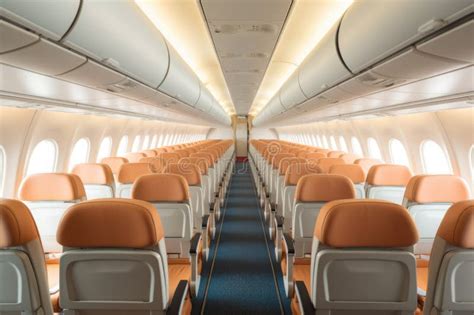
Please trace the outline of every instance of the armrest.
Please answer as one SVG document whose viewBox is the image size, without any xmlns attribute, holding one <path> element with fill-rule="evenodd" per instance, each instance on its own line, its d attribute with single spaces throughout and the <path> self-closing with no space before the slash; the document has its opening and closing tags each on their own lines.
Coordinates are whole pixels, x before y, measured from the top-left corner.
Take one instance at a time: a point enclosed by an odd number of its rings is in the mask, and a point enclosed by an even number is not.
<svg viewBox="0 0 474 315">
<path fill-rule="evenodd" d="M 293 254 L 293 256 L 295 252 L 294 243 L 294 242 L 292 238 L 288 233 L 284 233 L 283 235 L 283 239 L 286 247 L 287 249 L 287 253 L 289 254 Z"/>
<path fill-rule="evenodd" d="M 275 221 L 278 228 L 279 228 L 283 227 L 284 223 L 284 217 L 280 215 L 275 215 Z"/>
<path fill-rule="evenodd" d="M 197 252 L 198 246 L 201 239 L 201 233 L 197 233 L 192 237 L 191 241 L 190 250 L 190 254 L 196 254 Z"/>
<path fill-rule="evenodd" d="M 167 315 L 176 315 L 180 314 L 188 293 L 188 287 L 189 289 L 188 281 L 186 280 L 181 280 L 178 285 L 175 291 L 175 292 L 166 312 Z"/>
<path fill-rule="evenodd" d="M 295 286 L 295 291 L 301 315 L 308 314 L 314 314 L 315 310 L 310 297 L 307 289 L 303 281 L 296 281 Z"/>
<path fill-rule="evenodd" d="M 209 220 L 210 215 L 207 214 L 202 217 L 202 221 L 201 228 L 203 229 L 207 228 Z"/>
</svg>

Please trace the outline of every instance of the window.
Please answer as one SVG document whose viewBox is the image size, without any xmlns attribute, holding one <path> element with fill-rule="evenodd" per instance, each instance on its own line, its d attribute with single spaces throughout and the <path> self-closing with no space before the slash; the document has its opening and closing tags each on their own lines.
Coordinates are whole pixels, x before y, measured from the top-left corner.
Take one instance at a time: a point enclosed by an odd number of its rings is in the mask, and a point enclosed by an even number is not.
<svg viewBox="0 0 474 315">
<path fill-rule="evenodd" d="M 128 135 L 127 137 L 126 135 L 122 137 L 119 143 L 118 149 L 117 150 L 117 154 L 118 156 L 122 156 L 127 153 L 128 141 Z"/>
<path fill-rule="evenodd" d="M 3 188 L 5 179 L 6 167 L 6 156 L 5 151 L 1 145 L 0 148 L 0 196 L 3 196 Z"/>
<path fill-rule="evenodd" d="M 138 152 L 139 150 L 140 140 L 141 142 L 141 136 L 139 135 L 137 135 L 134 140 L 133 144 L 132 145 L 132 151 L 130 152 Z"/>
<path fill-rule="evenodd" d="M 339 142 L 341 150 L 347 152 L 348 152 L 348 148 L 345 140 L 343 136 L 340 136 L 339 138 Z"/>
<path fill-rule="evenodd" d="M 322 143 L 324 148 L 329 148 L 328 141 L 325 135 L 322 136 L 322 141 L 323 141 Z"/>
<path fill-rule="evenodd" d="M 330 136 L 330 145 L 332 150 L 338 150 L 338 149 L 334 136 Z"/>
<path fill-rule="evenodd" d="M 107 137 L 102 140 L 97 157 L 97 162 L 100 162 L 102 159 L 111 155 L 112 144 L 112 140 L 111 137 Z"/>
<path fill-rule="evenodd" d="M 356 137 L 353 137 L 351 138 L 352 152 L 357 155 L 363 156 L 363 152 L 360 143 Z"/>
<path fill-rule="evenodd" d="M 69 167 L 70 171 L 75 165 L 82 163 L 86 163 L 88 160 L 90 148 L 90 143 L 88 139 L 86 138 L 82 138 L 78 140 L 74 146 L 69 159 Z"/>
<path fill-rule="evenodd" d="M 162 133 L 159 137 L 158 143 L 158 147 L 160 147 L 164 145 L 164 136 Z"/>
<path fill-rule="evenodd" d="M 150 148 L 156 148 L 157 146 L 157 144 L 158 136 L 155 134 L 152 139 L 150 146 Z"/>
<path fill-rule="evenodd" d="M 144 140 L 142 146 L 142 150 L 145 150 L 149 148 L 150 143 L 150 139 L 149 135 L 146 135 L 144 138 Z"/>
<path fill-rule="evenodd" d="M 163 146 L 164 144 L 165 146 L 169 144 L 169 134 L 166 134 L 164 138 Z"/>
<path fill-rule="evenodd" d="M 471 172 L 471 176 L 473 180 L 474 183 L 474 145 L 472 145 L 470 151 L 470 162 Z"/>
<path fill-rule="evenodd" d="M 391 162 L 395 164 L 404 165 L 408 167 L 410 167 L 410 165 L 408 155 L 406 150 L 403 144 L 397 139 L 391 139 L 389 142 L 389 150 L 391 158 Z"/>
<path fill-rule="evenodd" d="M 426 140 L 422 143 L 421 150 L 421 155 L 423 164 L 424 172 L 430 174 L 452 174 L 452 170 L 448 159 L 443 149 L 435 142 L 431 140 Z"/>
<path fill-rule="evenodd" d="M 29 175 L 39 173 L 45 173 L 54 172 L 56 168 L 57 158 L 58 151 L 56 141 L 47 139 L 49 140 L 43 140 L 36 145 L 31 154 L 28 164 L 27 168 L 26 175 Z"/>
<path fill-rule="evenodd" d="M 317 143 L 317 145 L 318 147 L 322 147 L 322 143 L 321 138 L 318 134 L 316 137 Z"/>
<path fill-rule="evenodd" d="M 377 159 L 383 161 L 382 155 L 379 147 L 377 141 L 373 138 L 368 138 L 368 148 L 369 156 L 372 158 Z"/>
</svg>

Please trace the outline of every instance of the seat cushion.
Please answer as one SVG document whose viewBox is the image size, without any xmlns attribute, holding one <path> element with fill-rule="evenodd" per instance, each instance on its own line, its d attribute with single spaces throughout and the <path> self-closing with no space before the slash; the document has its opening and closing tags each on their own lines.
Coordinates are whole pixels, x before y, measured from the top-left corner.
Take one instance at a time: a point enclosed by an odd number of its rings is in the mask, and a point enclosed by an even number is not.
<svg viewBox="0 0 474 315">
<path fill-rule="evenodd" d="M 310 277 L 311 275 L 310 269 L 311 263 L 311 259 L 309 258 L 296 258 L 294 262 L 293 269 L 293 277 L 294 283 L 297 281 L 303 281 L 309 293 L 310 291 L 311 293 L 311 281 Z"/>
<path fill-rule="evenodd" d="M 190 281 L 191 277 L 191 264 L 189 259 L 178 258 L 176 259 L 168 259 L 169 286 L 169 301 L 170 303 L 174 295 L 176 289 L 178 285 L 181 280 L 185 280 Z"/>
<path fill-rule="evenodd" d="M 427 291 L 428 277 L 428 265 L 429 261 L 424 259 L 417 259 L 417 287 L 422 290 L 426 292 Z"/>
<path fill-rule="evenodd" d="M 59 288 L 59 263 L 55 262 L 47 262 L 46 267 L 47 267 L 48 281 L 50 290 L 51 289 L 55 288 Z"/>
</svg>

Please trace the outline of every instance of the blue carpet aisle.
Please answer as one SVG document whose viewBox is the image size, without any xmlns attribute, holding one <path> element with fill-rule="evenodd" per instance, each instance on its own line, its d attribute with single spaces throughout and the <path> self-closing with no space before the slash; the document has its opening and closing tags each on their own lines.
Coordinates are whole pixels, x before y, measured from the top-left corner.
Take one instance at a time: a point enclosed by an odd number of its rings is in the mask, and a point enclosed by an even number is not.
<svg viewBox="0 0 474 315">
<path fill-rule="evenodd" d="M 263 216 L 259 208 L 255 189 L 253 185 L 249 167 L 247 163 L 238 163 L 232 179 L 223 212 L 224 216 L 222 222 L 218 227 L 217 240 L 211 249 L 209 261 L 203 271 L 203 277 L 201 282 L 200 293 L 193 306 L 193 314 L 290 314 L 289 302 L 284 295 L 283 284 L 281 280 L 281 270 L 275 261 L 273 252 L 274 248 L 272 243 L 269 239 L 267 229 L 263 227 Z"/>
</svg>

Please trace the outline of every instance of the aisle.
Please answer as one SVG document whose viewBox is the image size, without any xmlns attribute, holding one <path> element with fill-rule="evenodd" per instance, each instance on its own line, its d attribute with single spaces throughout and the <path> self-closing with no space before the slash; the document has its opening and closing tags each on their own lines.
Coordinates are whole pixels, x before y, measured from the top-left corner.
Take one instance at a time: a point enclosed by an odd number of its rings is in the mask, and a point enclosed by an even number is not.
<svg viewBox="0 0 474 315">
<path fill-rule="evenodd" d="M 216 247 L 216 252 L 211 251 L 210 276 L 205 278 L 206 286 L 202 287 L 203 291 L 200 295 L 202 304 L 201 310 L 193 310 L 193 314 L 281 314 L 288 313 L 289 306 L 282 289 L 281 273 L 273 258 L 273 247 L 263 227 L 261 215 L 251 177 L 250 171 L 247 163 L 238 163 L 231 181 L 222 224 L 218 228 Z"/>
</svg>

